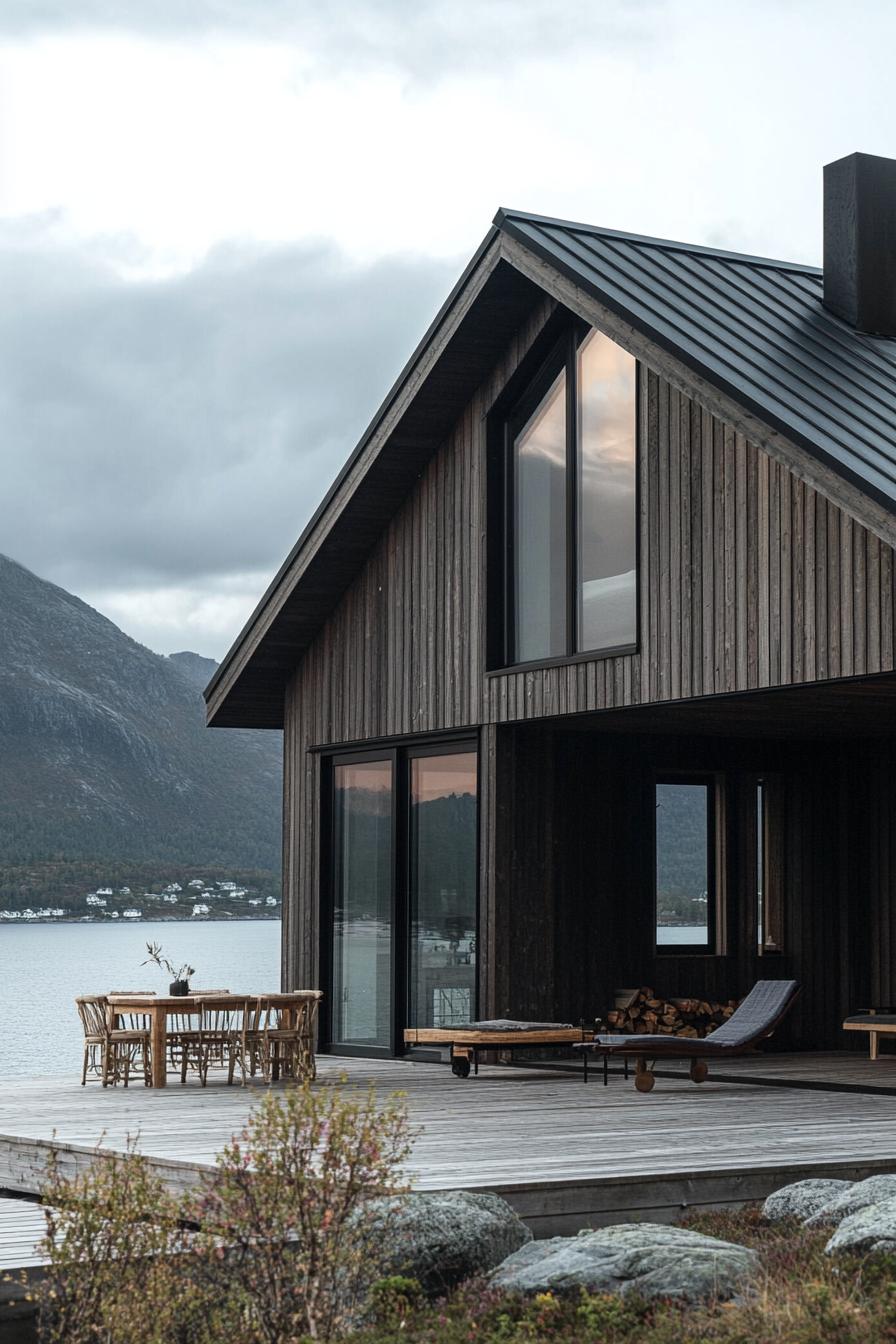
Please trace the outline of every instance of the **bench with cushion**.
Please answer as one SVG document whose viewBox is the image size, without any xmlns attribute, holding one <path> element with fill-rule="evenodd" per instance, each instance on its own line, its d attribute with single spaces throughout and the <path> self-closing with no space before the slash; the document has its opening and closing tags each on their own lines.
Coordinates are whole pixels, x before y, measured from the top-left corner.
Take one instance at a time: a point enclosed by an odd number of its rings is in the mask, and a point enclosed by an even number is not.
<svg viewBox="0 0 896 1344">
<path fill-rule="evenodd" d="M 512 1052 L 517 1049 L 550 1048 L 567 1048 L 586 1039 L 586 1033 L 583 1028 L 566 1023 L 547 1023 L 498 1019 L 454 1025 L 442 1028 L 409 1028 L 404 1031 L 405 1045 L 448 1045 L 452 1071 L 457 1077 L 469 1077 L 472 1062 L 474 1070 L 478 1074 L 478 1056 L 481 1051 L 498 1050 Z"/>
<path fill-rule="evenodd" d="M 889 1006 L 864 1010 L 845 1019 L 843 1023 L 843 1029 L 849 1031 L 866 1031 L 869 1035 L 869 1054 L 871 1061 L 879 1058 L 879 1034 L 896 1033 L 896 1009 Z"/>
</svg>

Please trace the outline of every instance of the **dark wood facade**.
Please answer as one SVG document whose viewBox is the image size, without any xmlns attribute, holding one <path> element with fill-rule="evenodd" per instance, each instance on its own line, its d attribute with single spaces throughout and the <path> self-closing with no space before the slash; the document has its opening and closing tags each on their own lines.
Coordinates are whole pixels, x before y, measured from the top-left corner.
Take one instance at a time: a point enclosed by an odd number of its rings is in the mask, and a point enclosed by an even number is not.
<svg viewBox="0 0 896 1344">
<path fill-rule="evenodd" d="M 813 685 L 870 676 L 878 688 L 894 666 L 894 554 L 889 544 L 644 361 L 639 363 L 639 649 L 632 655 L 497 672 L 486 671 L 488 413 L 556 310 L 547 298 L 518 332 L 381 536 L 348 590 L 301 660 L 287 688 L 285 721 L 284 978 L 287 984 L 320 982 L 321 749 L 470 729 L 481 746 L 479 1014 L 578 1019 L 602 1011 L 615 984 L 652 983 L 665 994 L 739 995 L 760 975 L 797 975 L 806 990 L 790 1035 L 801 1043 L 840 1044 L 837 1025 L 847 1009 L 868 999 L 892 1000 L 894 959 L 893 770 L 879 742 L 869 769 L 869 750 L 843 740 L 843 708 L 810 700 Z M 650 845 L 643 843 L 653 772 L 683 766 L 718 772 L 724 779 L 724 954 L 679 957 L 654 950 Z M 755 828 L 748 797 L 758 773 L 773 779 L 785 950 L 759 957 L 755 935 Z M 684 712 L 707 697 L 729 709 L 691 734 Z"/>
</svg>

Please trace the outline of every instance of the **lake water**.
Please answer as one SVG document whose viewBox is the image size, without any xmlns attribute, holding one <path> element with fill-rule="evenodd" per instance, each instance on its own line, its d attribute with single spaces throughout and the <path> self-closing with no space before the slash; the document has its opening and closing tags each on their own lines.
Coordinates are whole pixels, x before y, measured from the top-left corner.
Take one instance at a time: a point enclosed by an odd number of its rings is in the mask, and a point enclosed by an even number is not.
<svg viewBox="0 0 896 1344">
<path fill-rule="evenodd" d="M 112 990 L 151 989 L 165 994 L 171 978 L 154 966 L 141 967 L 147 941 L 157 941 L 174 964 L 186 962 L 197 968 L 194 985 L 256 993 L 276 991 L 280 985 L 280 920 L 186 923 L 143 922 L 132 925 L 59 923 L 0 928 L 0 1078 L 58 1075 L 80 1079 L 83 1035 L 74 1001 L 77 995 L 102 993 Z"/>
</svg>

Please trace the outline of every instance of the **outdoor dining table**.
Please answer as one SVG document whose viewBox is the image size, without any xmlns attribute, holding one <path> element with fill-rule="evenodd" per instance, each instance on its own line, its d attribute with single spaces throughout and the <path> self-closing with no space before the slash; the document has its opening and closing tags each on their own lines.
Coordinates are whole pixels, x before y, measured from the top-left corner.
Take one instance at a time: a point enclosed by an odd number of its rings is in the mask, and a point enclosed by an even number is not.
<svg viewBox="0 0 896 1344">
<path fill-rule="evenodd" d="M 164 1088 L 167 1083 L 167 1023 L 170 1016 L 199 1015 L 201 999 L 213 997 L 217 1004 L 228 999 L 240 1005 L 249 1000 L 262 1000 L 281 1009 L 284 1027 L 296 1027 L 302 1005 L 318 997 L 315 991 L 297 991 L 290 993 L 275 993 L 268 995 L 226 994 L 173 996 L 138 994 L 108 994 L 107 999 L 110 1028 L 114 1028 L 118 1017 L 127 1014 L 140 1014 L 149 1018 L 151 1084 L 152 1088 Z M 279 1070 L 275 1059 L 272 1075 L 276 1081 Z"/>
</svg>

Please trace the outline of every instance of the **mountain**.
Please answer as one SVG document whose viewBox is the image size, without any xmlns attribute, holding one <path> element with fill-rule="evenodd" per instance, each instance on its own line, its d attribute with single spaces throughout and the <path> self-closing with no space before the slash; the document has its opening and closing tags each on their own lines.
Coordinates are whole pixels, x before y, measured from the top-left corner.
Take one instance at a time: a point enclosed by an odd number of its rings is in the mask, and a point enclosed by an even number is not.
<svg viewBox="0 0 896 1344">
<path fill-rule="evenodd" d="M 206 729 L 201 690 L 217 664 L 190 651 L 163 657 L 138 644 L 84 602 L 0 554 L 0 865 L 39 864 L 46 860 L 146 861 L 277 871 L 280 848 L 281 737 L 275 732 Z"/>
</svg>

